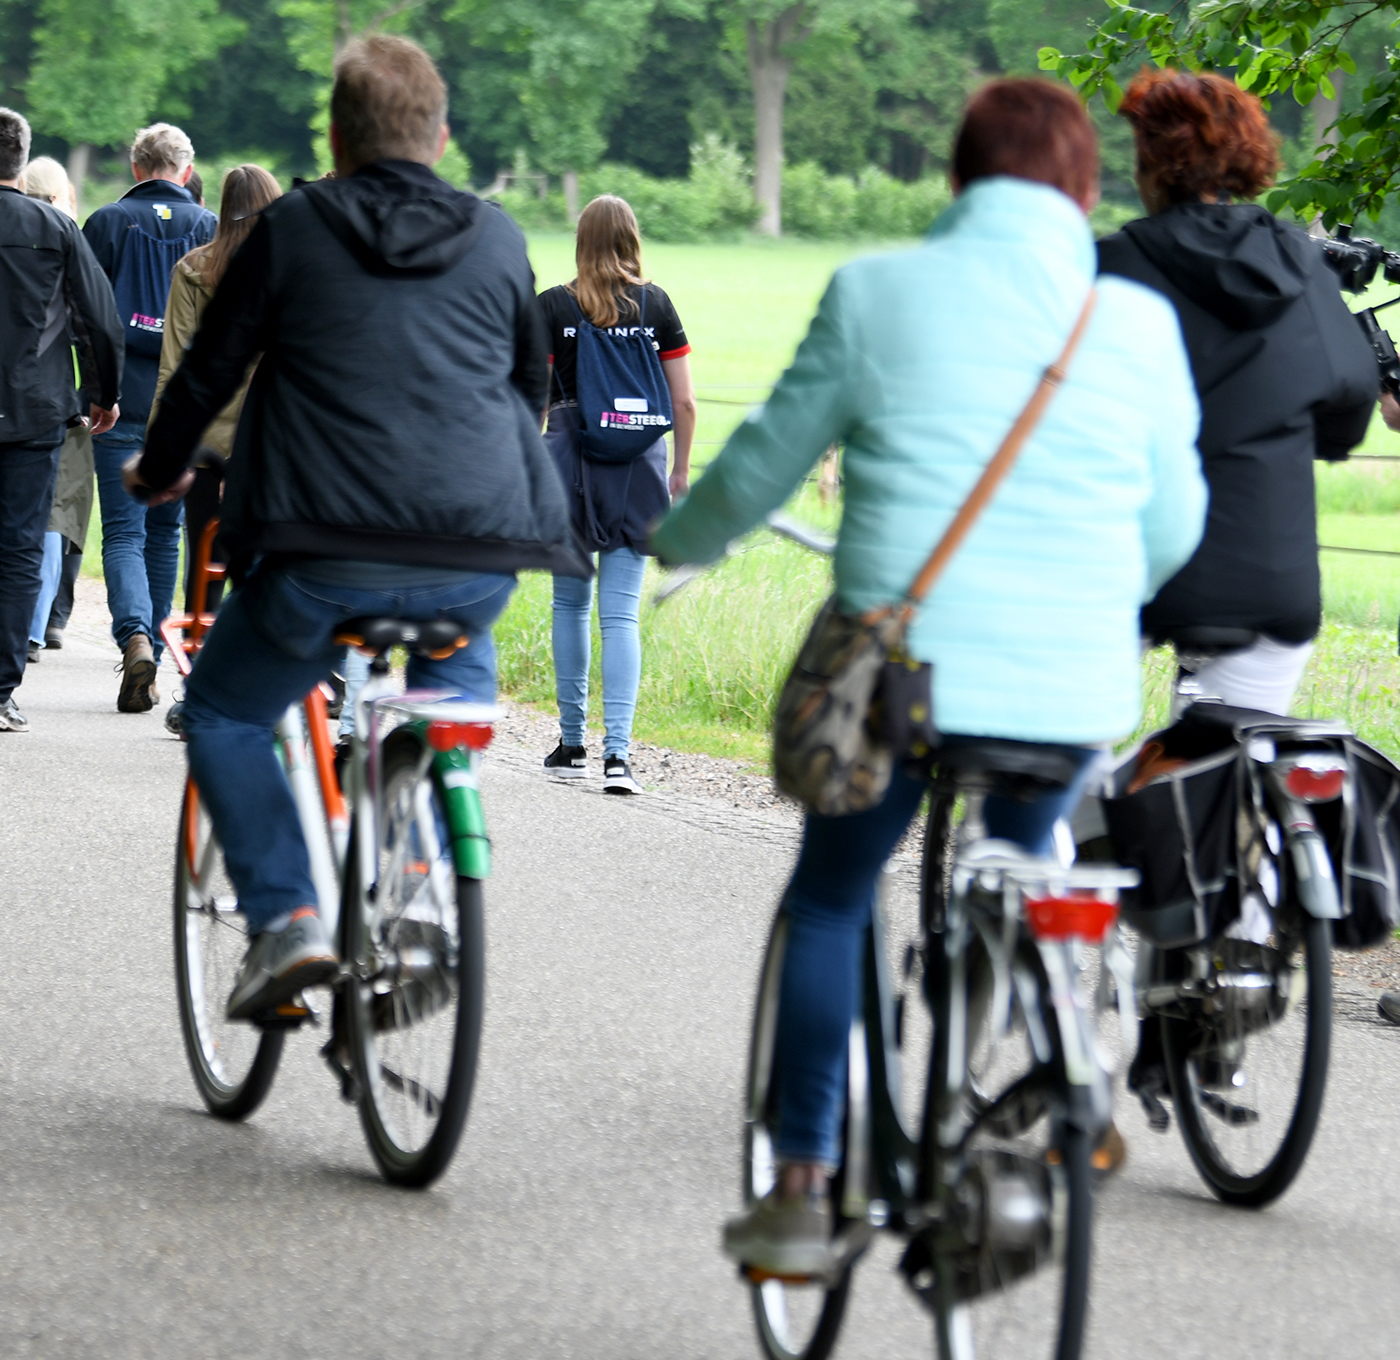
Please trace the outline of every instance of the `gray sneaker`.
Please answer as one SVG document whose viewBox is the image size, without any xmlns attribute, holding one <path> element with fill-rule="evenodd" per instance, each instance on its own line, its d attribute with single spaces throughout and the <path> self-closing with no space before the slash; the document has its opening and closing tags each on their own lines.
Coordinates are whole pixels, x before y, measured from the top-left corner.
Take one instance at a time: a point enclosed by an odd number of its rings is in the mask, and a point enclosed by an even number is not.
<svg viewBox="0 0 1400 1360">
<path fill-rule="evenodd" d="M 830 1274 L 838 1262 L 839 1250 L 833 1239 L 834 1219 L 828 1195 L 817 1194 L 780 1198 L 776 1190 L 759 1201 L 748 1213 L 727 1221 L 723 1234 L 723 1251 L 736 1261 L 781 1276 L 804 1277 Z"/>
<path fill-rule="evenodd" d="M 4 701 L 0 701 L 0 732 L 25 733 L 29 731 L 29 723 L 11 697 L 7 697 Z"/>
<path fill-rule="evenodd" d="M 1392 992 L 1383 992 L 1378 1000 L 1377 1009 L 1380 1016 L 1393 1024 L 1400 1025 L 1400 993 Z"/>
<path fill-rule="evenodd" d="M 227 1018 L 231 1020 L 244 1019 L 272 1010 L 288 1001 L 303 988 L 327 982 L 340 968 L 335 950 L 314 908 L 308 906 L 296 909 L 288 926 L 279 931 L 263 931 L 253 937 L 228 1003 Z"/>
</svg>

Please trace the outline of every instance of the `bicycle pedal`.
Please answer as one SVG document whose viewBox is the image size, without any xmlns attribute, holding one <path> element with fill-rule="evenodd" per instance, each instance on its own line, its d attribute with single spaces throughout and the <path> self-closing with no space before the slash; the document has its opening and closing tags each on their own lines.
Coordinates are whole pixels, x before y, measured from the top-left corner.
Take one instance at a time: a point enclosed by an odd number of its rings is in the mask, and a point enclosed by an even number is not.
<svg viewBox="0 0 1400 1360">
<path fill-rule="evenodd" d="M 1228 1101 L 1214 1092 L 1202 1091 L 1200 1097 L 1201 1105 L 1213 1115 L 1232 1127 L 1258 1122 L 1260 1117 L 1257 1111 Z"/>
<path fill-rule="evenodd" d="M 265 1030 L 288 1030 L 297 1028 L 314 1014 L 309 1007 L 295 999 L 250 1017 L 250 1022 L 257 1028 Z"/>
</svg>

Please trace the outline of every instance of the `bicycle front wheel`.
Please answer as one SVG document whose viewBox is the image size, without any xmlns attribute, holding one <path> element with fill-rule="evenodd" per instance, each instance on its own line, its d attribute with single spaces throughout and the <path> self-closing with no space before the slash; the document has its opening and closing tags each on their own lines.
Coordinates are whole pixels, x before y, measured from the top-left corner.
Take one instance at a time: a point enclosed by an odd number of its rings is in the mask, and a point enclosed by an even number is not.
<svg viewBox="0 0 1400 1360">
<path fill-rule="evenodd" d="M 1277 929 L 1263 943 L 1226 939 L 1216 943 L 1211 964 L 1220 981 L 1218 1009 L 1208 1020 L 1161 1020 L 1168 1078 L 1184 1141 L 1198 1170 L 1219 1200 L 1243 1207 L 1265 1206 L 1284 1192 L 1302 1167 L 1316 1130 L 1324 1096 L 1330 1048 L 1332 991 L 1330 923 L 1307 916 L 1294 935 Z"/>
<path fill-rule="evenodd" d="M 777 1122 L 775 1040 L 786 923 L 781 913 L 776 920 L 764 964 L 756 1004 L 750 1062 L 744 1143 L 743 1192 L 746 1207 L 750 1207 L 772 1190 L 776 1179 L 775 1139 Z M 761 1352 L 771 1360 L 826 1360 L 835 1346 L 849 1296 L 852 1272 L 849 1266 L 833 1285 L 771 1278 L 751 1283 L 751 1300 Z"/>
<path fill-rule="evenodd" d="M 245 1021 L 228 1021 L 225 1017 L 226 999 L 232 990 L 248 945 L 248 932 L 211 823 L 192 779 L 188 781 L 181 814 L 176 861 L 174 896 L 174 962 L 181 1027 L 195 1084 L 209 1111 L 220 1118 L 235 1120 L 246 1117 L 262 1102 L 272 1084 L 283 1047 L 284 1031 L 260 1031 Z"/>
<path fill-rule="evenodd" d="M 484 923 L 481 881 L 457 876 L 442 798 L 427 764 L 431 753 L 411 733 L 401 730 L 384 743 L 382 767 L 382 833 L 378 853 L 378 878 L 371 895 L 361 883 L 357 839 L 366 829 L 357 825 L 350 849 L 345 908 L 352 976 L 347 988 L 349 1037 L 361 1094 L 361 1119 L 370 1148 L 387 1181 L 419 1188 L 438 1178 L 450 1163 L 467 1117 L 477 1063 L 483 1011 L 484 973 Z"/>
</svg>

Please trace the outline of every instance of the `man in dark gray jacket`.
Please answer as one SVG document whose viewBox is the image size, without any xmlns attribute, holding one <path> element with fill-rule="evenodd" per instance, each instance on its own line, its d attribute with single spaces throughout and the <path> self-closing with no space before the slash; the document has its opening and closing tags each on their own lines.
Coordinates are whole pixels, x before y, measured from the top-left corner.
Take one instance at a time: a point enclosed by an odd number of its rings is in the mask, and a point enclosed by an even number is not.
<svg viewBox="0 0 1400 1360">
<path fill-rule="evenodd" d="M 27 121 L 15 111 L 0 108 L 0 732 L 25 732 L 29 726 L 12 697 L 24 674 L 30 622 L 40 590 L 43 545 L 66 426 L 77 421 L 81 403 L 74 383 L 72 348 L 77 341 L 94 434 L 107 430 L 116 422 L 122 369 L 122 336 L 111 287 L 74 221 L 53 206 L 25 196 L 18 186 L 28 158 L 31 135 Z"/>
<path fill-rule="evenodd" d="M 238 589 L 225 605 L 189 680 L 183 718 L 192 772 L 210 813 L 253 940 L 228 1005 L 230 1019 L 258 1017 L 336 971 L 335 951 L 317 915 L 308 858 L 288 783 L 274 755 L 271 732 L 284 711 L 331 671 L 337 626 L 364 613 L 457 621 L 471 641 L 450 659 L 409 662 L 409 685 L 456 690 L 482 702 L 494 698 L 495 660 L 490 630 L 523 567 L 588 576 L 589 566 L 574 544 L 564 493 L 539 431 L 547 396 L 547 342 L 522 235 L 503 212 L 438 180 L 429 168 L 446 145 L 446 89 L 427 55 L 405 39 L 380 35 L 350 44 L 338 57 L 331 106 L 336 179 L 303 186 L 268 207 L 226 273 L 184 361 L 168 383 L 142 457 L 128 463 L 128 486 L 182 495 L 199 435 L 262 354 L 237 430 L 223 506 L 224 538 Z"/>
</svg>

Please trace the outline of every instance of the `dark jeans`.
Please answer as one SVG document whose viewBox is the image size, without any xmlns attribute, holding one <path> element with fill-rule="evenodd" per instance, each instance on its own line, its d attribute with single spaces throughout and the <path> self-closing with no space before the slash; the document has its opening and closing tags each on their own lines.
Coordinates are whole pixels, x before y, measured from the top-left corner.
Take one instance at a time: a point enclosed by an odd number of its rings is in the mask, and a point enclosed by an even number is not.
<svg viewBox="0 0 1400 1360">
<path fill-rule="evenodd" d="M 158 628 L 170 613 L 178 566 L 179 536 L 183 515 L 183 502 L 176 501 L 149 508 L 130 497 L 121 482 L 123 462 L 143 448 L 145 428 L 141 422 L 120 420 L 108 433 L 93 438 L 93 449 L 103 533 L 103 565 L 114 639 L 121 649 L 138 633 L 149 637 L 158 662 L 164 646 Z"/>
<path fill-rule="evenodd" d="M 33 440 L 0 444 L 0 703 L 8 699 L 22 680 L 26 663 L 31 621 L 41 589 L 44 538 L 52 507 L 64 429 L 60 426 Z"/>
<path fill-rule="evenodd" d="M 74 605 L 76 581 L 80 574 L 82 559 L 82 549 L 65 539 L 59 588 L 47 622 L 47 629 L 66 630 Z"/>
<path fill-rule="evenodd" d="M 862 813 L 836 818 L 807 814 L 799 860 L 781 907 L 789 919 L 782 977 L 776 1043 L 779 1078 L 777 1154 L 788 1160 L 836 1165 L 840 1156 L 839 1134 L 845 1098 L 849 1031 L 860 1002 L 863 941 L 871 919 L 878 874 L 917 812 L 927 784 L 899 770 L 883 803 Z M 984 815 L 989 835 L 1013 841 L 1035 854 L 1049 854 L 1054 823 L 1077 805 L 1095 750 L 1085 748 L 1079 777 L 1068 789 L 1047 791 L 1030 804 L 993 794 L 987 798 Z"/>
<path fill-rule="evenodd" d="M 442 582 L 380 590 L 324 583 L 285 568 L 261 567 L 225 601 L 187 683 L 183 718 L 190 768 L 213 821 L 240 904 L 252 933 L 289 910 L 317 902 L 307 852 L 290 786 L 274 751 L 273 730 L 287 708 L 324 679 L 345 653 L 332 639 L 343 621 L 361 615 L 391 616 L 410 620 L 453 619 L 469 633 L 469 645 L 443 661 L 409 658 L 408 687 L 458 692 L 479 703 L 495 700 L 495 654 L 490 629 L 514 589 L 514 577 L 495 574 L 457 575 Z"/>
</svg>

